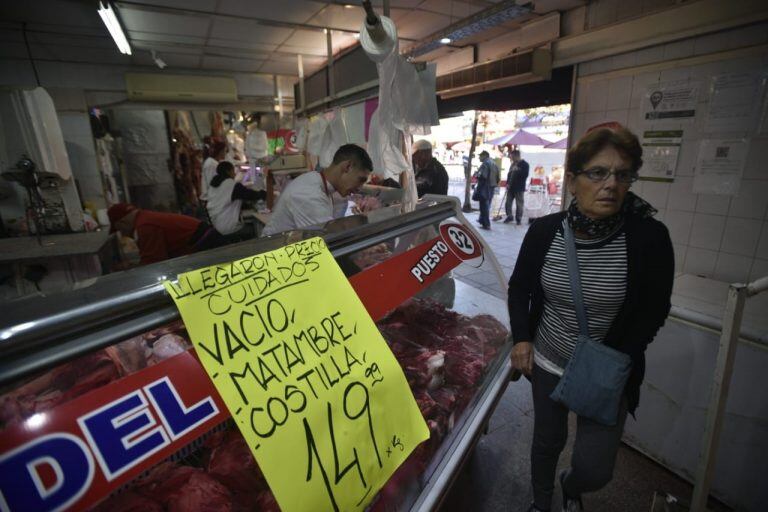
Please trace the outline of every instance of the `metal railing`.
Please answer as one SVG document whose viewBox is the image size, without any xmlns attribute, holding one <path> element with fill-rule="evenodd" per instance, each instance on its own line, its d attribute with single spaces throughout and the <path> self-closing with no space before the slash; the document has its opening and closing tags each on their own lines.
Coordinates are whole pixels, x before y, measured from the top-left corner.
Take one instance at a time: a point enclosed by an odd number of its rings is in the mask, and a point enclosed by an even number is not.
<svg viewBox="0 0 768 512">
<path fill-rule="evenodd" d="M 715 458 L 723 425 L 723 420 L 735 359 L 736 350 L 741 331 L 741 325 L 746 299 L 768 290 L 768 276 L 747 284 L 736 283 L 730 285 L 723 317 L 722 328 L 709 405 L 706 420 L 700 457 L 696 473 L 695 485 L 690 510 L 694 512 L 705 512 L 715 466 Z"/>
</svg>

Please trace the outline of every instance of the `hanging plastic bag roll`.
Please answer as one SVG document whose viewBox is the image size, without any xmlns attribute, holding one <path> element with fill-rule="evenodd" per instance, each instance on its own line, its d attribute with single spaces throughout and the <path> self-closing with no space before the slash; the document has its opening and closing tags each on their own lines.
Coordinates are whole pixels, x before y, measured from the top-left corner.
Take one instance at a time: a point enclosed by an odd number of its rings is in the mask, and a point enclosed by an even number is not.
<svg viewBox="0 0 768 512">
<path fill-rule="evenodd" d="M 396 25 L 389 17 L 379 16 L 380 24 L 371 25 L 365 20 L 360 31 L 360 44 L 371 60 L 377 63 L 382 62 L 396 49 L 398 39 Z"/>
</svg>

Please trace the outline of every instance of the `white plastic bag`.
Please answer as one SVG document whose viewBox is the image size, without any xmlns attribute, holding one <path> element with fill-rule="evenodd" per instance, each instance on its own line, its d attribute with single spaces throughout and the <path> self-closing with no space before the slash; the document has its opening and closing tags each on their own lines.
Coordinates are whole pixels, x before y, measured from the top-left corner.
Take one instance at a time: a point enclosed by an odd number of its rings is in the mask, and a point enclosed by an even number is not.
<svg viewBox="0 0 768 512">
<path fill-rule="evenodd" d="M 323 137 L 322 146 L 320 154 L 320 166 L 326 168 L 332 164 L 333 157 L 338 149 L 343 145 L 347 143 L 347 138 L 346 129 L 341 111 L 338 107 L 330 113 L 327 113 L 326 116 L 332 116 L 328 123 Z"/>
<path fill-rule="evenodd" d="M 320 115 L 311 120 L 308 129 L 309 130 L 307 142 L 307 151 L 310 155 L 319 156 L 321 152 L 323 139 L 328 123 L 324 116 Z"/>
<path fill-rule="evenodd" d="M 294 129 L 295 133 L 295 140 L 293 145 L 297 151 L 302 152 L 306 149 L 307 145 L 308 133 L 308 120 L 304 118 L 296 120 Z"/>
</svg>

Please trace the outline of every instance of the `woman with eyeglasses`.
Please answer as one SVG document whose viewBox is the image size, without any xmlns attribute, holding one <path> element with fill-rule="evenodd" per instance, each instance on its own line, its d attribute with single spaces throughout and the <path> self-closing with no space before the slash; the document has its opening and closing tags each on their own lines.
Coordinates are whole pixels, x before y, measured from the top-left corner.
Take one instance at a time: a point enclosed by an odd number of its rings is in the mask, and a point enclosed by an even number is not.
<svg viewBox="0 0 768 512">
<path fill-rule="evenodd" d="M 645 369 L 644 352 L 669 314 L 674 268 L 673 250 L 667 228 L 653 217 L 657 210 L 629 190 L 642 164 L 642 148 L 636 136 L 623 127 L 597 129 L 586 134 L 566 155 L 567 187 L 573 198 L 568 210 L 537 219 L 527 232 L 509 283 L 508 304 L 513 338 L 512 365 L 531 379 L 535 418 L 531 457 L 533 500 L 530 511 L 551 511 L 558 459 L 568 436 L 568 414 L 571 409 L 599 411 L 588 415 L 577 414 L 576 436 L 570 467 L 558 476 L 564 511 L 583 510 L 581 495 L 602 488 L 612 479 L 616 456 L 627 412 L 634 414 Z M 601 379 L 613 372 L 614 361 L 626 361 L 624 379 L 601 383 Z M 609 366 L 586 349 L 584 335 L 612 358 Z M 579 384 L 585 374 L 592 383 Z M 596 381 L 599 393 L 591 389 Z"/>
</svg>

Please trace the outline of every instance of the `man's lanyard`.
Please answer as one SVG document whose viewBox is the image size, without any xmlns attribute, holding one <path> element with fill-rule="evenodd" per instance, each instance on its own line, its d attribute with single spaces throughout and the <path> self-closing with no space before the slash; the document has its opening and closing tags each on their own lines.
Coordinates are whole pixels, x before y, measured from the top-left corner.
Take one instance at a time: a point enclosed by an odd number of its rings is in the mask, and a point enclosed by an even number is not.
<svg viewBox="0 0 768 512">
<path fill-rule="evenodd" d="M 321 177 L 323 181 L 323 184 L 326 196 L 330 199 L 332 199 L 332 196 L 328 189 L 328 184 L 327 179 L 323 172 L 320 172 Z"/>
</svg>

